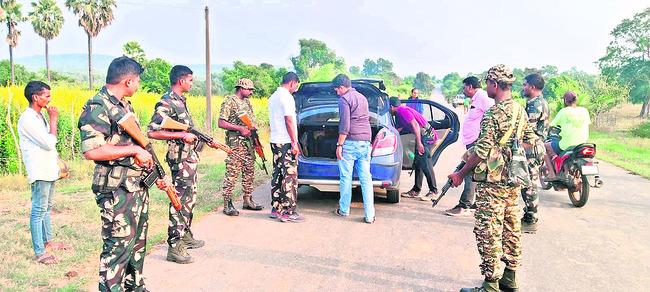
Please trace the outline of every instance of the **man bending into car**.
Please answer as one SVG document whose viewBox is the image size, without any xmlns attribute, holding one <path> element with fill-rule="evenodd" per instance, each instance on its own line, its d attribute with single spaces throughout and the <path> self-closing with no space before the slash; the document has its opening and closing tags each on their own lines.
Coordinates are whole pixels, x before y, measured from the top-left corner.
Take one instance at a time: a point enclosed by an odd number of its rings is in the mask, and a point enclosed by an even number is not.
<svg viewBox="0 0 650 292">
<path fill-rule="evenodd" d="M 435 142 L 437 139 L 437 133 L 420 113 L 411 107 L 401 105 L 400 100 L 396 97 L 390 97 L 390 111 L 396 116 L 396 128 L 402 133 L 413 133 L 415 136 L 416 147 L 415 156 L 413 160 L 413 166 L 415 173 L 415 182 L 412 189 L 401 195 L 405 197 L 418 197 L 424 201 L 429 201 L 437 199 L 438 192 L 431 158 L 433 153 Z M 423 175 L 426 177 L 429 191 L 425 196 L 420 196 L 420 192 L 422 187 Z"/>
</svg>

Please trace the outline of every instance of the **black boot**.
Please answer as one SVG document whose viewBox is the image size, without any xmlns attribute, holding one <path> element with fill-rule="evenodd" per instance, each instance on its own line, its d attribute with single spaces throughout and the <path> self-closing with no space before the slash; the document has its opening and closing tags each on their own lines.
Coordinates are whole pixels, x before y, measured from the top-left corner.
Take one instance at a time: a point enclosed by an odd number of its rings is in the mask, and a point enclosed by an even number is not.
<svg viewBox="0 0 650 292">
<path fill-rule="evenodd" d="M 504 271 L 503 277 L 499 280 L 499 289 L 504 292 L 518 292 L 518 287 L 516 279 L 516 272 L 517 271 L 506 268 Z"/>
<path fill-rule="evenodd" d="M 229 216 L 237 216 L 239 215 L 239 211 L 235 209 L 235 208 L 232 203 L 232 200 L 229 200 L 224 202 L 224 206 L 223 213 Z"/>
<path fill-rule="evenodd" d="M 537 224 L 538 218 L 536 218 L 535 213 L 530 212 L 526 212 L 522 218 L 521 221 L 521 229 L 523 233 L 534 234 L 537 232 L 538 228 Z"/>
<path fill-rule="evenodd" d="M 244 200 L 242 208 L 248 210 L 252 210 L 257 211 L 262 210 L 265 208 L 264 207 L 254 202 L 251 195 L 244 195 L 243 198 Z"/>
<path fill-rule="evenodd" d="M 459 291 L 461 292 L 500 292 L 499 287 L 499 282 L 497 281 L 484 281 L 481 287 L 469 288 L 463 288 Z"/>
</svg>

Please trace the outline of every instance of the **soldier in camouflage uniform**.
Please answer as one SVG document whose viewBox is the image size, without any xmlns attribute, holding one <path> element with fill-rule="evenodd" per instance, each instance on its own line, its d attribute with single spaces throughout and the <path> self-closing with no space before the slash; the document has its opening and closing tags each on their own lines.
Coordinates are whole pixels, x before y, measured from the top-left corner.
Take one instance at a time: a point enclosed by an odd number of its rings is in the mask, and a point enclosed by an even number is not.
<svg viewBox="0 0 650 292">
<path fill-rule="evenodd" d="M 183 264 L 190 263 L 194 260 L 185 250 L 204 246 L 204 241 L 194 239 L 193 234 L 185 229 L 184 221 L 191 227 L 193 211 L 197 195 L 197 167 L 200 160 L 197 150 L 199 142 L 194 134 L 183 131 L 163 130 L 160 126 L 166 117 L 187 125 L 194 126 L 192 117 L 188 110 L 184 93 L 189 92 L 193 84 L 193 73 L 187 66 L 177 65 L 172 68 L 170 74 L 171 87 L 161 98 L 155 107 L 154 113 L 148 126 L 148 136 L 154 139 L 167 140 L 168 151 L 165 159 L 169 165 L 175 189 L 179 192 L 178 196 L 182 207 L 179 213 L 170 202 L 169 208 L 168 248 L 167 260 Z M 183 215 L 183 221 L 178 217 Z"/>
<path fill-rule="evenodd" d="M 112 61 L 108 69 L 105 86 L 84 105 L 78 124 L 80 132 L 82 150 L 86 158 L 95 161 L 96 165 L 93 175 L 92 187 L 97 203 L 101 210 L 103 249 L 100 256 L 99 279 L 99 291 L 146 291 L 144 280 L 142 273 L 145 255 L 149 200 L 148 189 L 141 185 L 143 171 L 152 167 L 152 156 L 116 123 L 124 117 L 134 113 L 132 106 L 124 97 L 130 97 L 138 89 L 142 69 L 138 63 L 127 57 L 120 57 Z M 157 181 L 158 188 L 164 188 L 171 184 L 169 177 Z"/>
<path fill-rule="evenodd" d="M 242 183 L 244 203 L 242 208 L 256 211 L 264 209 L 252 200 L 253 183 L 254 179 L 255 153 L 254 147 L 251 137 L 251 132 L 245 123 L 241 120 L 240 116 L 247 115 L 253 127 L 255 127 L 255 119 L 252 106 L 248 98 L 250 97 L 255 89 L 252 81 L 246 78 L 238 79 L 235 94 L 226 97 L 221 108 L 218 124 L 220 128 L 226 129 L 226 143 L 232 150 L 226 160 L 226 173 L 225 173 L 222 193 L 224 198 L 224 206 L 223 213 L 229 216 L 236 216 L 240 214 L 234 207 L 231 199 L 236 180 L 240 171 L 242 174 Z"/>
<path fill-rule="evenodd" d="M 526 205 L 524 209 L 525 213 L 521 221 L 522 225 L 522 232 L 527 233 L 535 233 L 537 229 L 537 223 L 538 219 L 536 215 L 539 202 L 537 187 L 539 180 L 538 176 L 539 172 L 539 168 L 542 163 L 546 152 L 543 143 L 546 139 L 549 126 L 549 107 L 547 102 L 541 94 L 545 84 L 543 77 L 539 74 L 531 74 L 526 76 L 523 85 L 523 95 L 528 98 L 526 106 L 526 111 L 528 115 L 530 125 L 533 131 L 540 139 L 532 148 L 526 149 L 526 155 L 528 162 L 531 179 L 531 186 L 527 187 L 522 187 L 522 197 Z"/>
<path fill-rule="evenodd" d="M 482 286 L 469 289 L 465 288 L 460 291 L 516 291 L 517 287 L 515 272 L 520 263 L 521 253 L 521 228 L 519 216 L 518 196 L 521 188 L 510 186 L 507 182 L 507 176 L 494 176 L 498 179 L 489 179 L 477 182 L 476 201 L 477 209 L 475 214 L 476 224 L 474 229 L 479 253 L 482 259 L 480 266 L 481 272 L 485 278 Z M 455 187 L 461 184 L 464 177 L 487 159 L 491 163 L 488 169 L 494 168 L 499 172 L 508 165 L 510 157 L 503 157 L 499 160 L 490 160 L 495 151 L 494 147 L 511 148 L 513 139 L 509 138 L 504 146 L 499 146 L 499 142 L 511 127 L 516 127 L 517 123 L 513 114 L 515 107 L 519 107 L 520 113 L 525 115 L 523 108 L 511 99 L 511 86 L 515 79 L 511 70 L 504 65 L 500 64 L 489 69 L 486 76 L 487 93 L 490 98 L 494 98 L 496 103 L 484 115 L 481 124 L 481 132 L 473 151 L 466 160 L 466 164 L 460 171 L 449 175 Z M 527 122 L 524 127 L 522 140 L 529 147 L 537 138 Z M 506 265 L 505 272 L 501 272 L 500 261 L 504 261 Z M 503 151 L 506 155 L 510 151 Z M 476 172 L 481 171 L 477 167 Z"/>
<path fill-rule="evenodd" d="M 283 77 L 282 85 L 269 97 L 269 117 L 271 134 L 270 137 L 271 148 L 273 155 L 273 170 L 271 184 L 271 195 L 272 203 L 271 218 L 279 218 L 283 222 L 305 222 L 304 217 L 295 212 L 297 193 L 297 168 L 298 164 L 297 157 L 300 153 L 300 149 L 297 137 L 297 123 L 295 105 L 295 101 L 292 95 L 297 89 L 299 82 L 298 76 L 293 72 L 288 72 Z"/>
</svg>

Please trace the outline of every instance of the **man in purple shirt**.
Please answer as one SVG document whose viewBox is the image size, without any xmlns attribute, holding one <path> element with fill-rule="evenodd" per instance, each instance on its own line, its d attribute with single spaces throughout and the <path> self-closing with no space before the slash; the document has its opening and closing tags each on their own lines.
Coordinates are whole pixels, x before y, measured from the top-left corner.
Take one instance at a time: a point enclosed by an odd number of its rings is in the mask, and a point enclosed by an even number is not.
<svg viewBox="0 0 650 292">
<path fill-rule="evenodd" d="M 353 171 L 355 168 L 360 181 L 365 212 L 365 219 L 367 223 L 375 223 L 374 195 L 370 170 L 371 148 L 371 128 L 369 120 L 369 108 L 367 98 L 351 87 L 351 80 L 344 74 L 340 74 L 333 79 L 332 85 L 339 98 L 338 106 L 340 115 L 339 134 L 336 151 L 340 173 L 340 193 L 339 208 L 333 211 L 336 215 L 344 217 L 349 216 L 350 210 Z"/>
<path fill-rule="evenodd" d="M 437 139 L 437 133 L 418 111 L 408 106 L 403 106 L 398 98 L 390 97 L 390 110 L 396 117 L 397 129 L 402 133 L 412 133 L 415 135 L 416 147 L 414 154 L 413 165 L 415 173 L 415 183 L 411 190 L 401 195 L 404 197 L 419 197 L 423 200 L 428 201 L 437 199 L 438 192 L 431 159 L 433 148 Z M 421 197 L 420 194 L 423 179 L 423 175 L 426 177 L 429 191 L 426 195 Z"/>
<path fill-rule="evenodd" d="M 482 89 L 479 81 L 477 77 L 472 76 L 463 79 L 463 92 L 466 96 L 471 98 L 470 107 L 462 127 L 462 141 L 467 149 L 471 148 L 479 137 L 481 122 L 484 114 L 489 108 L 495 104 L 494 99 L 489 98 L 486 91 Z M 445 211 L 447 215 L 457 217 L 467 217 L 472 215 L 476 211 L 475 196 L 476 182 L 472 181 L 469 175 L 464 178 L 464 187 L 458 204 L 453 208 Z"/>
</svg>

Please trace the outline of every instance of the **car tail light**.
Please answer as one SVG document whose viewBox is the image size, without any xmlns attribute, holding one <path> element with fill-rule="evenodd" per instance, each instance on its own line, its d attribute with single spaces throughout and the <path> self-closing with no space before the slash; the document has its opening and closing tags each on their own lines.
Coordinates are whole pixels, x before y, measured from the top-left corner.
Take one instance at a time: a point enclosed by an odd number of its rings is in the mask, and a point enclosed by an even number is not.
<svg viewBox="0 0 650 292">
<path fill-rule="evenodd" d="M 581 150 L 581 154 L 584 156 L 594 156 L 596 151 L 595 152 L 595 148 L 590 147 L 586 147 Z"/>
<path fill-rule="evenodd" d="M 393 134 L 385 130 L 381 130 L 377 135 L 373 144 L 372 151 L 372 156 L 379 156 L 386 155 L 394 153 L 397 149 L 397 137 Z"/>
</svg>

